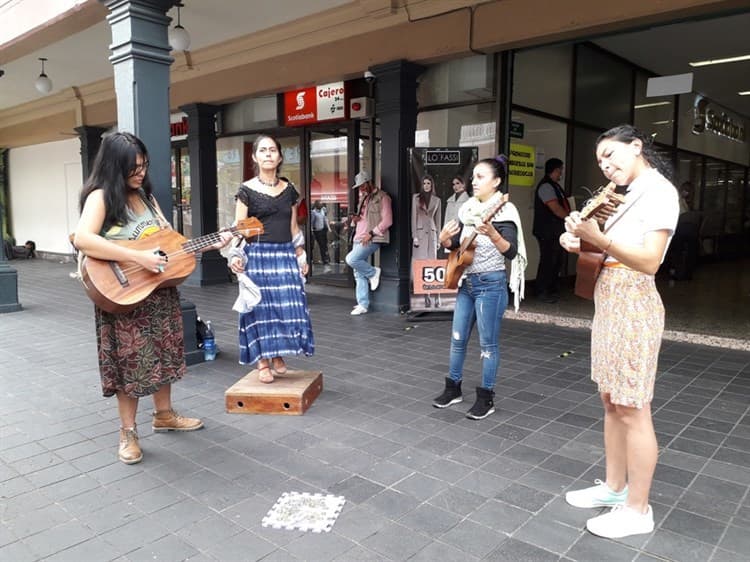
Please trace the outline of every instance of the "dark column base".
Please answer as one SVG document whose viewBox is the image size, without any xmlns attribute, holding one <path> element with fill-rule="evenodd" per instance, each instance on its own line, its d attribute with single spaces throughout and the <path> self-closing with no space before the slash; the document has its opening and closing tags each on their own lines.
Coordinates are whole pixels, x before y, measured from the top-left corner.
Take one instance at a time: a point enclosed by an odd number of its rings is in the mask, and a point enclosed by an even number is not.
<svg viewBox="0 0 750 562">
<path fill-rule="evenodd" d="M 230 282 L 230 277 L 226 259 L 216 250 L 211 250 L 197 256 L 198 262 L 196 268 L 190 276 L 185 280 L 185 284 L 189 286 L 202 286 L 222 284 Z"/>
<path fill-rule="evenodd" d="M 409 298 L 409 278 L 401 279 L 393 277 L 387 278 L 382 276 L 378 290 L 370 294 L 370 310 L 378 312 L 383 312 L 391 314 L 399 314 L 408 308 Z M 407 303 L 405 305 L 399 303 Z"/>
<path fill-rule="evenodd" d="M 184 339 L 185 361 L 188 366 L 199 363 L 204 361 L 204 357 L 203 350 L 197 348 L 196 326 L 197 320 L 197 313 L 195 305 L 191 302 L 181 298 L 182 319 L 183 323 Z"/>
<path fill-rule="evenodd" d="M 7 313 L 20 311 L 22 307 L 18 300 L 18 286 L 17 271 L 9 266 L 0 264 L 0 313 Z"/>
</svg>

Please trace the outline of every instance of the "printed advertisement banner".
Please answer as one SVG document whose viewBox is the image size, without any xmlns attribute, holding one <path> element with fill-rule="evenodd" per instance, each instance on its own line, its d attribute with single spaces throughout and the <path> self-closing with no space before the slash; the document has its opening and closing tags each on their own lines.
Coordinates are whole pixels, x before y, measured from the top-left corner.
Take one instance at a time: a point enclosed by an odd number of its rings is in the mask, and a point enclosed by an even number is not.
<svg viewBox="0 0 750 562">
<path fill-rule="evenodd" d="M 456 218 L 457 210 L 471 194 L 471 178 L 474 166 L 478 159 L 478 147 L 442 147 L 436 148 L 418 147 L 409 149 L 411 192 L 410 234 L 412 255 L 410 309 L 412 313 L 452 311 L 455 305 L 455 290 L 446 289 L 444 285 L 448 253 L 439 244 L 439 234 L 445 223 Z"/>
<path fill-rule="evenodd" d="M 535 177 L 535 163 L 536 155 L 534 147 L 528 145 L 516 143 L 510 143 L 509 171 L 509 184 L 516 186 L 531 187 L 535 185 L 534 179 Z"/>
</svg>

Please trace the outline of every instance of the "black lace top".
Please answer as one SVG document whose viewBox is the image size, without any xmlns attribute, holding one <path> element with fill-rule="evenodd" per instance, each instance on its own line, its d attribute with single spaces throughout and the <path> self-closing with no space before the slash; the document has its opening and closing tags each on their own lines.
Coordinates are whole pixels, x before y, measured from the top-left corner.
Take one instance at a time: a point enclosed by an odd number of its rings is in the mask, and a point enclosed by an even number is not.
<svg viewBox="0 0 750 562">
<path fill-rule="evenodd" d="M 286 187 L 282 192 L 275 196 L 268 195 L 249 188 L 245 184 L 241 186 L 236 196 L 248 209 L 248 217 L 257 217 L 264 226 L 264 233 L 256 239 L 262 242 L 280 243 L 291 241 L 291 218 L 292 208 L 298 199 L 298 192 L 292 184 L 288 183 Z"/>
</svg>

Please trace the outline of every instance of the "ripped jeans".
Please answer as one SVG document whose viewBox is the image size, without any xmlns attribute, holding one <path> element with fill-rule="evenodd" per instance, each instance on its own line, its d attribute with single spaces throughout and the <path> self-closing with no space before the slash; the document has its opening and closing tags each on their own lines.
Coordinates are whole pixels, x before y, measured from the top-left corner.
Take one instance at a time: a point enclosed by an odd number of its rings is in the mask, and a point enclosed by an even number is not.
<svg viewBox="0 0 750 562">
<path fill-rule="evenodd" d="M 502 317 L 507 306 L 508 296 L 506 274 L 505 270 L 467 274 L 458 292 L 452 321 L 450 350 L 449 377 L 456 382 L 461 381 L 467 346 L 474 324 L 478 326 L 479 340 L 481 353 L 482 387 L 490 390 L 494 388 L 500 357 L 498 342 Z"/>
</svg>

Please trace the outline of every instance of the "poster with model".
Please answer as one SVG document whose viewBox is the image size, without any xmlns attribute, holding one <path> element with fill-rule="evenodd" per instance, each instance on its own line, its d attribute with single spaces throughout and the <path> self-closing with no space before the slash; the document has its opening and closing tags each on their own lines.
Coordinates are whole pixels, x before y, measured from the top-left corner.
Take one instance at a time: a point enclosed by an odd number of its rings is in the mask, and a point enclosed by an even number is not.
<svg viewBox="0 0 750 562">
<path fill-rule="evenodd" d="M 410 297 L 410 309 L 412 313 L 441 312 L 452 311 L 454 307 L 456 290 L 447 289 L 444 285 L 447 256 L 439 241 L 439 234 L 445 223 L 457 217 L 458 208 L 471 196 L 471 174 L 478 157 L 478 147 L 440 148 L 409 148 L 411 192 L 410 234 L 412 255 L 411 264 L 412 285 Z"/>
</svg>

